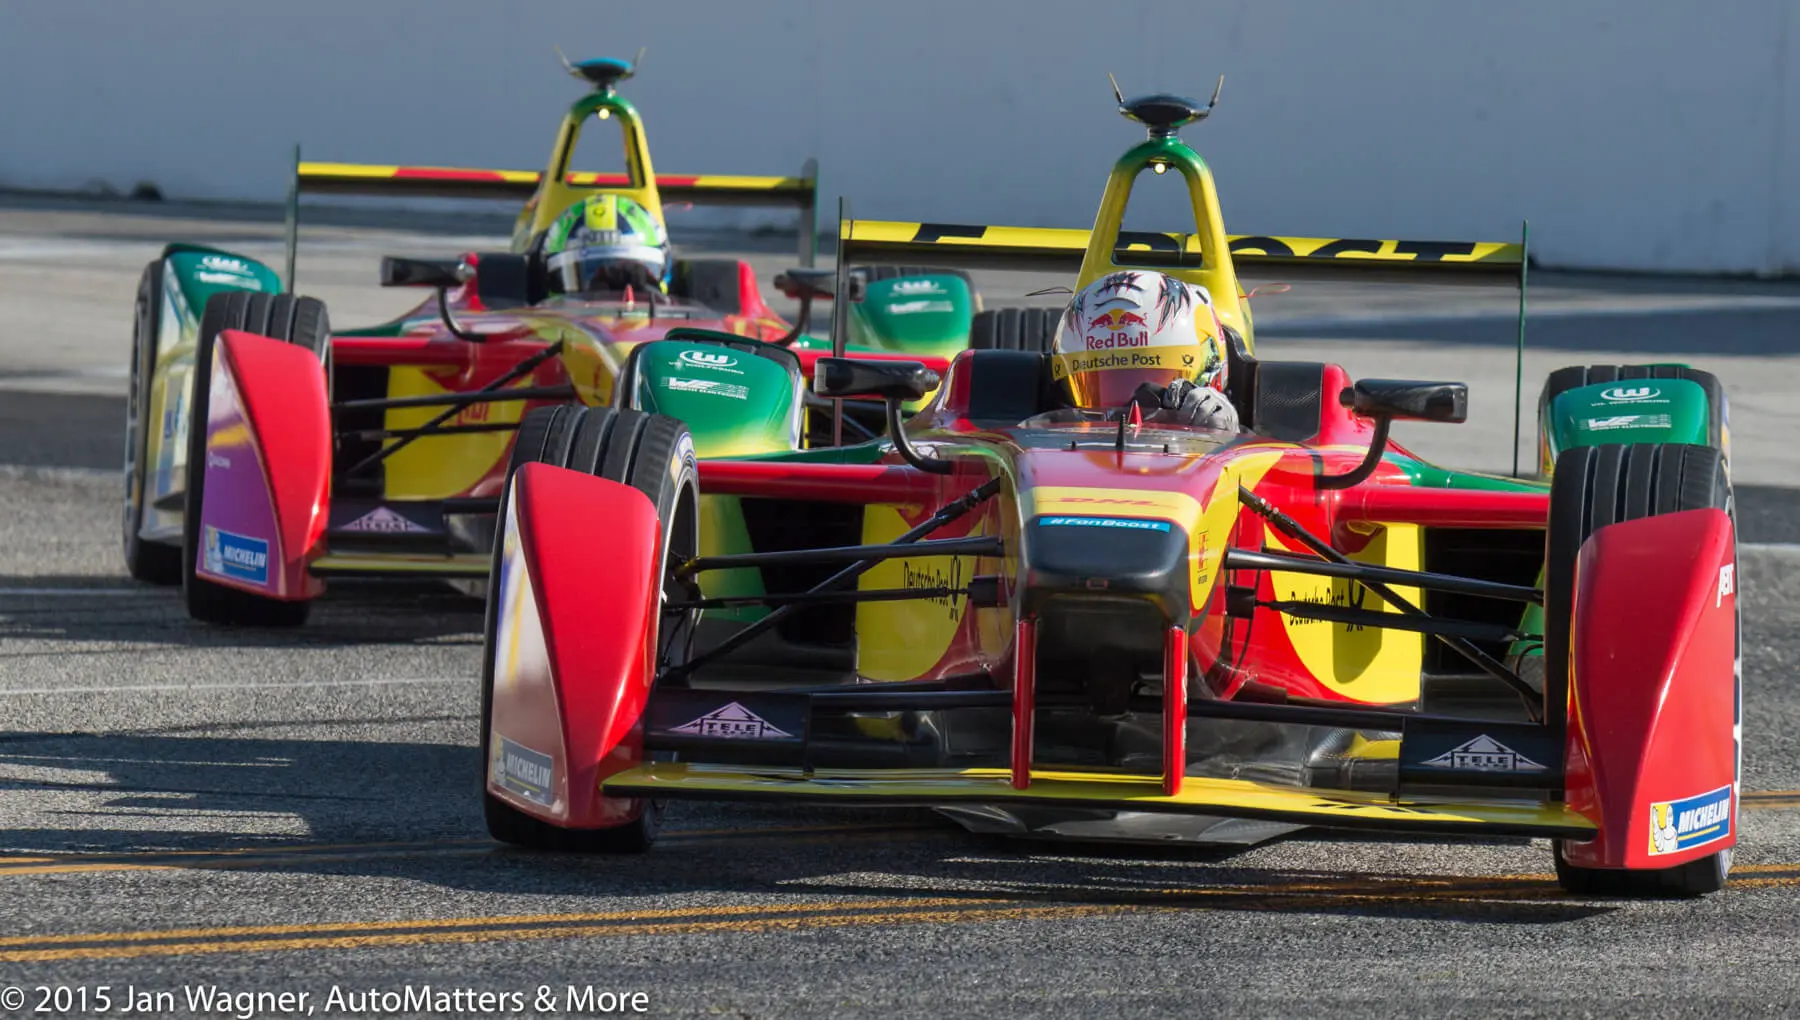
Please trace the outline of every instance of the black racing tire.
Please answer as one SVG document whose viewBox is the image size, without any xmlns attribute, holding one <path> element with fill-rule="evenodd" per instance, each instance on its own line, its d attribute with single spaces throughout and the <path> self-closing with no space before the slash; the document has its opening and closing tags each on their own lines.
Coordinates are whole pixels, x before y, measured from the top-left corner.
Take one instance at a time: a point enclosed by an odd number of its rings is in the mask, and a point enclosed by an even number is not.
<svg viewBox="0 0 1800 1020">
<path fill-rule="evenodd" d="M 535 408 L 523 419 L 508 470 L 508 494 L 512 475 L 523 463 L 549 463 L 635 487 L 651 500 L 664 527 L 665 595 L 673 599 L 697 597 L 697 588 L 675 579 L 671 567 L 699 555 L 699 483 L 693 444 L 687 426 L 676 418 L 623 408 L 568 405 Z M 625 825 L 593 831 L 555 827 L 520 811 L 486 791 L 486 781 L 492 725 L 494 666 L 491 655 L 484 656 L 480 734 L 484 815 L 490 836 L 499 841 L 538 850 L 604 853 L 640 853 L 655 843 L 664 806 L 651 800 L 637 819 Z M 684 662 L 691 650 L 698 613 L 665 614 L 659 624 L 658 662 Z M 484 648 L 492 649 L 498 632 L 498 580 L 490 580 Z M 504 542 L 496 536 L 490 578 L 498 578 Z"/>
<path fill-rule="evenodd" d="M 1555 370 L 1547 377 L 1538 402 L 1539 450 L 1545 449 L 1542 427 L 1545 411 L 1553 400 L 1564 392 L 1585 386 L 1606 383 L 1654 379 L 1675 379 L 1691 381 L 1702 387 L 1708 403 L 1708 445 L 1723 450 L 1728 412 L 1725 392 L 1718 378 L 1711 373 L 1679 365 L 1591 365 L 1587 366 L 1569 366 Z"/>
<path fill-rule="evenodd" d="M 669 289 L 672 297 L 682 298 L 703 305 L 720 313 L 730 315 L 742 315 L 743 303 L 739 261 L 723 259 L 683 259 L 676 262 Z"/>
<path fill-rule="evenodd" d="M 329 324 L 324 303 L 314 298 L 238 291 L 212 295 L 201 317 L 195 355 L 188 434 L 181 578 L 189 616 L 208 623 L 287 628 L 303 624 L 310 612 L 311 600 L 278 600 L 207 581 L 197 575 L 196 560 L 201 548 L 200 520 L 204 494 L 206 438 L 211 378 L 209 368 L 219 332 L 233 328 L 306 348 L 324 363 L 328 360 Z"/>
<path fill-rule="evenodd" d="M 1062 314 L 1057 308 L 1004 308 L 981 312 L 974 316 L 971 326 L 969 345 L 971 349 L 1020 350 L 1038 353 L 1053 353 L 1056 339 L 1056 329 Z"/>
<path fill-rule="evenodd" d="M 874 265 L 857 267 L 865 276 L 866 280 L 871 283 L 903 278 L 932 275 L 948 275 L 961 279 L 969 289 L 973 309 L 978 313 L 982 310 L 982 301 L 972 276 L 968 271 L 953 268 L 921 265 Z"/>
<path fill-rule="evenodd" d="M 1715 508 L 1734 513 L 1732 490 L 1721 451 L 1707 446 L 1680 444 L 1623 444 L 1572 448 L 1558 459 L 1551 488 L 1546 549 L 1544 664 L 1547 691 L 1556 695 L 1549 710 L 1560 712 L 1566 703 L 1573 632 L 1575 567 L 1582 544 L 1597 530 L 1611 524 L 1694 509 Z M 1571 893 L 1635 898 L 1688 897 L 1714 893 L 1724 886 L 1731 864 L 1730 849 L 1676 867 L 1657 870 L 1589 869 L 1565 862 L 1561 841 L 1554 842 L 1557 881 Z M 1741 623 L 1737 648 L 1741 656 Z"/>
<path fill-rule="evenodd" d="M 149 469 L 148 450 L 157 340 L 161 324 L 164 262 L 159 258 L 146 265 L 141 277 L 135 304 L 125 432 L 124 495 L 122 514 L 122 547 L 127 570 L 133 579 L 157 585 L 180 584 L 182 550 L 176 546 L 141 539 Z"/>
</svg>

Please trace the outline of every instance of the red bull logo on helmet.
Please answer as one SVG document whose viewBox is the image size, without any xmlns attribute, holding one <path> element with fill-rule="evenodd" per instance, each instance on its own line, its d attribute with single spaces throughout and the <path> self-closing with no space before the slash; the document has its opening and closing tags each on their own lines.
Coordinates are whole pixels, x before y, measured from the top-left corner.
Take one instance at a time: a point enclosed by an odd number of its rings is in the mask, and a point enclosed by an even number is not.
<svg viewBox="0 0 1800 1020">
<path fill-rule="evenodd" d="M 1103 329 L 1110 330 L 1122 330 L 1131 325 L 1147 328 L 1147 321 L 1143 316 L 1123 309 L 1115 308 L 1102 313 L 1091 320 L 1088 326 L 1089 330 Z"/>
<path fill-rule="evenodd" d="M 1116 308 L 1101 313 L 1091 319 L 1084 333 L 1084 345 L 1087 350 L 1103 350 L 1149 346 L 1150 336 L 1147 322 L 1144 316 L 1121 308 Z"/>
</svg>

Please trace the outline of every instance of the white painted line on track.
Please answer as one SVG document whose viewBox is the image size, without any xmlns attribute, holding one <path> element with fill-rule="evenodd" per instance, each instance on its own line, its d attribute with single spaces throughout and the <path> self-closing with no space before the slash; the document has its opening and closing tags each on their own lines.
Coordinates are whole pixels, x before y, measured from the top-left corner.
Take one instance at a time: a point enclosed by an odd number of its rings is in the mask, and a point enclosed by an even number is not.
<svg viewBox="0 0 1800 1020">
<path fill-rule="evenodd" d="M 90 686 L 77 685 L 49 688 L 0 689 L 0 696 L 51 695 L 86 693 L 185 692 L 193 693 L 253 689 L 286 690 L 307 688 L 395 686 L 404 685 L 475 683 L 479 678 L 472 676 L 349 680 L 339 681 L 300 681 L 275 683 L 163 684 Z"/>
</svg>

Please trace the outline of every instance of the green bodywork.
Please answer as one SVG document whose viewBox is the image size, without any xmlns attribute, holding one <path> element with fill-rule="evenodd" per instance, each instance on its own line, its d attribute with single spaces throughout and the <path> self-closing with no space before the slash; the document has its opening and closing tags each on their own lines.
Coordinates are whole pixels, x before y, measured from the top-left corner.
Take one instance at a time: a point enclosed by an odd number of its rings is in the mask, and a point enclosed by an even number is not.
<svg viewBox="0 0 1800 1020">
<path fill-rule="evenodd" d="M 1703 387 L 1687 379 L 1639 379 L 1589 385 L 1562 392 L 1544 408 L 1540 428 L 1546 465 L 1552 465 L 1561 452 L 1577 447 L 1637 443 L 1709 443 L 1709 407 Z"/>
<path fill-rule="evenodd" d="M 848 343 L 862 348 L 921 356 L 952 357 L 967 347 L 973 315 L 973 295 L 964 279 L 956 275 L 940 274 L 879 281 L 868 285 L 865 301 L 851 305 L 848 317 Z"/>
<path fill-rule="evenodd" d="M 216 293 L 239 291 L 277 293 L 282 289 L 275 271 L 255 260 L 206 246 L 174 243 L 165 246 L 161 255 L 164 268 L 157 329 L 150 358 L 151 376 L 146 382 L 144 487 L 141 537 L 157 541 L 180 540 L 181 517 L 178 511 L 159 509 L 184 490 L 186 451 L 194 358 L 200 317 L 208 300 Z"/>
</svg>

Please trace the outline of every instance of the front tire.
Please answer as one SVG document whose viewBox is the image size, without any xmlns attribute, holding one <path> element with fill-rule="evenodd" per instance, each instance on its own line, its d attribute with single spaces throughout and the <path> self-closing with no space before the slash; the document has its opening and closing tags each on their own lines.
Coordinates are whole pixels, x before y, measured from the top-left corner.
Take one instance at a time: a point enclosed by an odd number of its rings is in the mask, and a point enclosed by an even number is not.
<svg viewBox="0 0 1800 1020">
<path fill-rule="evenodd" d="M 190 617 L 213 624 L 288 627 L 303 625 L 310 612 L 310 600 L 279 600 L 210 581 L 197 575 L 197 563 L 204 541 L 201 531 L 212 357 L 219 332 L 232 328 L 305 347 L 325 361 L 330 329 L 322 301 L 285 294 L 273 295 L 240 291 L 214 295 L 207 303 L 200 324 L 192 386 L 193 398 L 189 417 L 181 573 L 186 604 Z"/>
<path fill-rule="evenodd" d="M 688 428 L 678 419 L 625 408 L 562 405 L 533 409 L 522 421 L 509 465 L 503 508 L 509 503 L 512 474 L 524 463 L 548 463 L 635 487 L 650 499 L 663 526 L 664 599 L 689 598 L 698 592 L 675 576 L 674 567 L 698 555 L 699 485 L 693 444 Z M 494 665 L 491 655 L 484 657 L 480 736 L 484 817 L 490 836 L 499 841 L 538 850 L 639 854 L 655 843 L 664 807 L 660 801 L 647 801 L 639 815 L 626 824 L 603 829 L 570 829 L 554 826 L 523 812 L 488 791 L 486 774 L 492 730 Z M 665 613 L 659 621 L 657 659 L 664 666 L 685 661 L 691 649 L 698 613 Z M 499 576 L 504 549 L 504 531 L 495 535 L 483 647 L 493 649 L 498 630 Z"/>
<path fill-rule="evenodd" d="M 1551 488 L 1546 557 L 1544 666 L 1547 691 L 1567 692 L 1574 627 L 1575 566 L 1583 543 L 1597 530 L 1611 524 L 1696 509 L 1718 509 L 1733 513 L 1733 496 L 1722 453 L 1713 447 L 1681 444 L 1636 444 L 1573 448 L 1558 458 Z M 1564 858 L 1562 840 L 1553 843 L 1558 882 L 1567 892 L 1632 898 L 1691 897 L 1719 891 L 1724 885 L 1732 863 L 1729 849 L 1672 868 L 1652 870 L 1595 869 L 1569 864 Z"/>
</svg>

